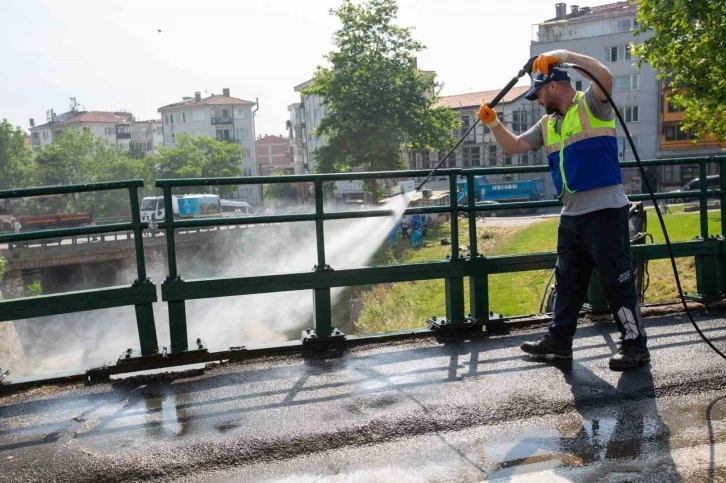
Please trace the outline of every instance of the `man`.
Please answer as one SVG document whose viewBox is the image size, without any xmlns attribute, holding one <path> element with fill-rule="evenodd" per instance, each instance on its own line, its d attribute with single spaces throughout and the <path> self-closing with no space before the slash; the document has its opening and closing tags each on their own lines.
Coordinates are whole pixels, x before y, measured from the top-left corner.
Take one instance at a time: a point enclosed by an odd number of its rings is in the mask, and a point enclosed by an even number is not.
<svg viewBox="0 0 726 483">
<path fill-rule="evenodd" d="M 563 204 L 558 232 L 556 274 L 557 294 L 553 319 L 546 334 L 538 342 L 524 342 L 520 349 L 532 355 L 572 358 L 572 344 L 579 314 L 585 299 L 593 266 L 598 268 L 601 284 L 621 334 L 621 342 L 617 352 L 609 361 L 610 368 L 616 370 L 630 369 L 650 360 L 645 330 L 643 326 L 632 267 L 628 222 L 629 202 L 624 191 L 618 160 L 614 113 L 605 94 L 594 82 L 583 92 L 573 89 L 568 72 L 555 65 L 564 62 L 577 64 L 591 72 L 609 92 L 612 86 L 612 74 L 605 66 L 594 58 L 562 50 L 540 54 L 533 66 L 535 84 L 525 96 L 527 100 L 537 101 L 548 113 L 521 136 L 514 135 L 498 120 L 495 111 L 485 104 L 480 108 L 478 116 L 489 129 L 503 149 L 511 155 L 545 147 L 551 174 L 558 196 Z"/>
</svg>

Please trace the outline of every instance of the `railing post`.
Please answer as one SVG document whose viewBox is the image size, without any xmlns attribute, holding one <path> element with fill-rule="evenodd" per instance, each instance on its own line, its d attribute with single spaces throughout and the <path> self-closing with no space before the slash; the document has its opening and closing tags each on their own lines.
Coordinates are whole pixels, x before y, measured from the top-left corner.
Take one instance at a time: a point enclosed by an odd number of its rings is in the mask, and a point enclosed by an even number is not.
<svg viewBox="0 0 726 483">
<path fill-rule="evenodd" d="M 724 278 L 721 270 L 722 262 L 720 255 L 699 255 L 694 257 L 695 261 L 697 292 L 695 295 L 689 295 L 689 299 L 704 302 L 720 298 L 723 296 L 724 287 L 723 282 Z M 707 171 L 708 163 L 714 160 L 712 158 L 707 160 L 703 159 L 699 160 L 700 224 L 700 228 L 701 236 L 705 242 L 709 237 L 708 218 L 708 197 L 707 192 L 708 188 Z M 720 177 L 721 184 L 723 182 L 723 173 Z"/>
<path fill-rule="evenodd" d="M 330 288 L 317 288 L 313 290 L 313 319 L 316 338 L 325 338 L 330 337 L 333 331 L 333 322 L 332 324 L 333 312 L 330 297 Z M 318 258 L 318 262 L 315 266 L 315 272 L 327 272 L 333 270 L 325 262 L 325 221 L 323 218 L 324 210 L 323 201 L 323 180 L 317 178 L 314 183 L 315 187 L 315 240 L 317 244 Z M 303 343 L 308 341 L 307 334 L 303 331 Z"/>
<path fill-rule="evenodd" d="M 145 263 L 145 254 L 144 252 L 138 193 L 136 186 L 130 186 L 129 191 L 134 238 L 137 269 L 137 278 L 134 283 L 134 287 L 145 285 L 154 285 L 153 281 L 147 277 Z M 135 311 L 140 343 L 140 351 L 142 356 L 154 355 L 158 353 L 158 343 L 152 305 L 148 303 L 146 304 L 135 304 Z"/>
<path fill-rule="evenodd" d="M 441 325 L 450 325 L 460 324 L 466 321 L 465 313 L 464 288 L 464 284 L 463 277 L 447 277 L 445 280 L 445 294 L 446 316 L 446 320 L 436 319 L 430 319 L 428 323 L 431 328 L 441 328 Z M 449 173 L 449 178 L 451 233 L 451 254 L 449 258 L 451 263 L 457 263 L 462 262 L 459 254 L 458 217 L 457 182 L 457 172 Z"/>
<path fill-rule="evenodd" d="M 471 173 L 467 173 L 467 196 L 469 212 L 469 228 L 470 254 L 469 263 L 471 264 L 469 281 L 470 307 L 469 321 L 478 324 L 487 324 L 489 320 L 488 275 L 486 271 L 483 254 L 478 254 L 477 225 L 476 227 L 478 213 L 473 209 L 476 207 L 476 189 L 474 183 L 474 175 Z"/>
<path fill-rule="evenodd" d="M 165 215 L 165 233 L 167 248 L 168 274 L 166 279 L 162 284 L 184 283 L 182 277 L 178 274 L 175 247 L 175 236 L 173 223 L 174 219 L 173 206 L 173 200 L 171 190 L 172 186 L 166 185 L 163 188 Z M 171 354 L 177 354 L 182 353 L 188 349 L 188 337 L 186 319 L 185 302 L 183 301 L 168 301 L 168 308 Z"/>
</svg>

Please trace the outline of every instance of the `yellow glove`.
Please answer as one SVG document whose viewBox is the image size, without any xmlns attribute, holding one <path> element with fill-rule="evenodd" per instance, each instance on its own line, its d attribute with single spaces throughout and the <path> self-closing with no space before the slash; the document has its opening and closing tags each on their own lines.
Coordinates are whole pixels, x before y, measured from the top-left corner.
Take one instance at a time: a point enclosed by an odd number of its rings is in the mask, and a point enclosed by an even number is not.
<svg viewBox="0 0 726 483">
<path fill-rule="evenodd" d="M 567 57 L 568 51 L 561 49 L 543 53 L 537 57 L 533 65 L 532 74 L 538 71 L 546 75 L 549 73 L 550 65 L 565 62 L 567 61 Z"/>
<path fill-rule="evenodd" d="M 501 123 L 498 119 L 496 112 L 490 107 L 488 103 L 483 103 L 478 112 L 477 116 L 487 127 L 491 129 Z"/>
</svg>

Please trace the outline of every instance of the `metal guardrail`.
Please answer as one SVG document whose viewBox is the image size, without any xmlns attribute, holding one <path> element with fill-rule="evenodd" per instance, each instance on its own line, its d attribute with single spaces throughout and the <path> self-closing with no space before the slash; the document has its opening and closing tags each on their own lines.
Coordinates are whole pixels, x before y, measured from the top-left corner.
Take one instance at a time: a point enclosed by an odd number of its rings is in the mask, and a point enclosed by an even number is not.
<svg viewBox="0 0 726 483">
<path fill-rule="evenodd" d="M 148 227 L 140 219 L 137 189 L 144 183 L 135 181 L 4 191 L 0 195 L 7 198 L 108 189 L 129 189 L 133 222 L 107 225 L 0 236 L 0 241 L 20 240 L 108 232 L 119 229 L 133 231 L 135 240 L 138 276 L 134 286 L 12 300 L 0 302 L 0 321 L 135 304 L 141 349 L 140 354 L 126 354 L 117 364 L 74 374 L 76 378 L 106 377 L 112 374 L 199 362 L 240 358 L 247 350 L 235 348 L 211 354 L 200 339 L 190 343 L 187 327 L 185 301 L 198 299 L 303 290 L 311 290 L 314 303 L 314 329 L 303 331 L 302 346 L 315 345 L 320 342 L 355 344 L 380 335 L 347 337 L 333 327 L 331 289 L 337 287 L 437 279 L 445 279 L 446 316 L 428 323 L 433 328 L 462 328 L 474 325 L 493 325 L 502 321 L 490 318 L 489 276 L 494 274 L 554 268 L 556 252 L 487 257 L 478 250 L 476 233 L 478 212 L 561 205 L 559 200 L 475 205 L 474 177 L 480 175 L 538 173 L 549 172 L 546 166 L 468 169 L 442 169 L 439 174 L 449 178 L 450 205 L 406 209 L 404 214 L 428 214 L 449 213 L 451 222 L 451 253 L 445 260 L 420 263 L 338 270 L 327 264 L 324 237 L 324 221 L 391 215 L 390 209 L 346 212 L 325 212 L 323 185 L 329 182 L 348 180 L 425 177 L 428 170 L 256 177 L 157 180 L 156 187 L 163 189 L 166 222 L 156 226 L 164 231 L 169 273 L 161 286 L 162 300 L 168 304 L 170 346 L 159 352 L 151 304 L 156 301 L 155 286 L 146 276 L 141 232 Z M 175 230 L 250 224 L 300 222 L 315 222 L 317 249 L 313 271 L 260 276 L 184 280 L 178 271 L 175 242 Z M 293 183 L 313 183 L 315 196 L 315 213 L 174 220 L 172 208 L 172 190 L 177 187 L 190 187 Z M 721 199 L 721 234 L 726 233 L 726 207 L 723 202 L 726 189 L 726 156 L 669 159 L 643 161 L 644 166 L 699 164 L 700 190 L 656 194 L 656 199 L 673 199 L 687 196 L 700 198 L 700 238 L 672 244 L 675 257 L 696 257 L 698 295 L 703 298 L 723 297 L 726 292 L 726 242 L 723 236 L 711 237 L 708 228 L 708 196 Z M 634 260 L 668 258 L 664 243 L 632 246 Z M 468 215 L 470 254 L 464 258 L 459 251 L 459 212 Z M 709 191 L 707 184 L 707 164 L 720 165 L 720 187 Z M 457 206 L 457 179 L 467 178 L 468 202 L 466 206 Z M 470 313 L 465 315 L 464 277 L 469 277 Z M 286 343 L 276 348 L 255 351 L 291 350 L 300 345 Z M 632 195 L 630 200 L 646 200 L 649 195 Z M 636 162 L 622 162 L 622 168 L 636 167 Z"/>
<path fill-rule="evenodd" d="M 323 208 L 323 183 L 348 180 L 424 177 L 429 172 L 424 170 L 408 171 L 258 177 L 157 180 L 156 186 L 164 190 L 166 219 L 172 221 L 160 225 L 166 233 L 169 274 L 162 286 L 162 300 L 169 303 L 171 350 L 177 352 L 189 350 L 184 304 L 186 300 L 298 290 L 313 290 L 315 330 L 303 335 L 303 343 L 345 337 L 332 326 L 330 289 L 336 287 L 445 278 L 446 296 L 446 319 L 438 319 L 435 325 L 491 324 L 488 279 L 490 274 L 553 268 L 557 254 L 551 253 L 486 257 L 478 251 L 476 233 L 478 212 L 561 205 L 559 200 L 494 204 L 475 206 L 474 177 L 480 175 L 538 173 L 548 172 L 547 166 L 470 169 L 442 169 L 439 174 L 449 178 L 450 193 L 456 193 L 457 177 L 467 177 L 468 206 L 458 206 L 456 196 L 450 196 L 449 207 L 408 208 L 404 214 L 447 213 L 451 215 L 451 253 L 445 261 L 345 270 L 336 270 L 327 264 L 324 240 L 324 222 L 328 220 L 391 215 L 389 210 L 326 213 Z M 291 273 L 278 275 L 215 279 L 184 280 L 177 271 L 174 232 L 175 228 L 204 227 L 241 224 L 314 221 L 316 225 L 317 261 L 313 273 Z M 260 216 L 237 218 L 211 218 L 177 221 L 172 219 L 172 189 L 176 187 L 243 185 L 308 182 L 314 183 L 315 214 Z M 673 243 L 675 256 L 690 256 L 716 258 L 702 264 L 723 268 L 724 240 L 709 238 L 707 214 L 707 196 L 717 196 L 722 199 L 726 191 L 726 171 L 722 168 L 720 190 L 708 190 L 706 176 L 708 163 L 725 164 L 726 157 L 699 157 L 643 161 L 644 166 L 683 164 L 698 164 L 700 168 L 701 190 L 695 191 L 657 194 L 657 199 L 679 198 L 685 196 L 700 197 L 701 240 Z M 634 260 L 668 258 L 668 253 L 664 244 L 633 246 Z M 459 252 L 458 216 L 460 212 L 468 213 L 470 256 L 462 257 Z M 699 280 L 699 294 L 718 295 L 724 292 L 723 276 L 714 273 L 709 283 Z M 464 277 L 470 277 L 470 315 L 465 315 L 464 292 Z M 726 233 L 726 207 L 722 204 L 722 233 Z M 621 168 L 637 167 L 636 162 L 622 162 Z M 630 200 L 646 200 L 649 195 L 632 195 Z"/>
<path fill-rule="evenodd" d="M 149 225 L 140 221 L 138 189 L 144 186 L 142 180 L 120 181 L 60 186 L 54 186 L 0 191 L 0 197 L 6 199 L 124 189 L 128 190 L 132 219 L 131 223 L 117 223 L 69 228 L 49 229 L 18 233 L 0 234 L 0 243 L 4 243 L 95 235 L 120 231 L 126 231 L 134 233 L 137 271 L 137 278 L 131 286 L 116 287 L 6 300 L 0 301 L 0 322 L 29 318 L 133 305 L 135 308 L 141 355 L 150 356 L 159 352 L 152 305 L 157 299 L 155 284 L 147 277 L 143 246 L 142 232 Z"/>
</svg>

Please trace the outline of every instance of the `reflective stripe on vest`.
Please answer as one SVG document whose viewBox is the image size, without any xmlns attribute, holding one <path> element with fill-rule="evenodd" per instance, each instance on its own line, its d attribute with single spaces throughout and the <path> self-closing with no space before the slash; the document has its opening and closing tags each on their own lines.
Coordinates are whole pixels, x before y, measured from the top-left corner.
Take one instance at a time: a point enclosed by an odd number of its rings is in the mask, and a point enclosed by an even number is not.
<svg viewBox="0 0 726 483">
<path fill-rule="evenodd" d="M 583 191 L 623 183 L 617 156 L 617 143 L 615 135 L 615 119 L 606 121 L 595 118 L 590 111 L 583 92 L 578 92 L 572 105 L 563 118 L 560 131 L 563 135 L 558 134 L 555 130 L 557 120 L 556 116 L 544 116 L 541 123 L 544 145 L 557 193 L 560 197 L 565 189 L 570 192 Z M 565 152 L 569 153 L 565 160 Z"/>
</svg>

